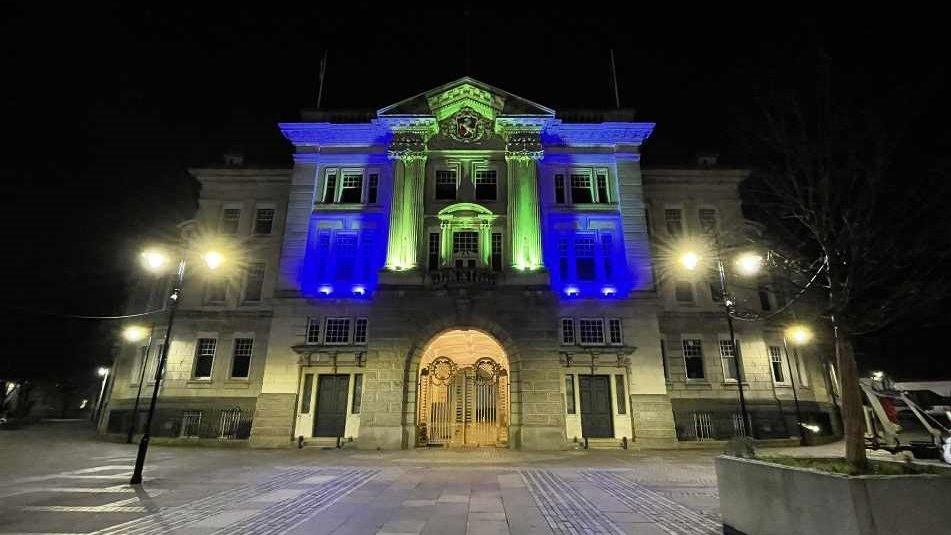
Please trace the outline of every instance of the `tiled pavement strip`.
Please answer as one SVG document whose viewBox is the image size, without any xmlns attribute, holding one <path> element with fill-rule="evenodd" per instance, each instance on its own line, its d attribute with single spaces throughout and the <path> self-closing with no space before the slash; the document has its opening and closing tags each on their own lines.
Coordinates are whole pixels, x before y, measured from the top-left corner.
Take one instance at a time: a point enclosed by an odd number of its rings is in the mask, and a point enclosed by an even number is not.
<svg viewBox="0 0 951 535">
<path fill-rule="evenodd" d="M 605 534 L 624 534 L 622 530 L 608 518 L 602 516 L 593 504 L 560 477 L 549 470 L 522 470 L 521 473 L 542 513 L 555 533 L 578 534 L 582 533 Z"/>
<path fill-rule="evenodd" d="M 297 468 L 283 471 L 265 481 L 241 486 L 220 492 L 184 505 L 168 508 L 152 514 L 95 532 L 96 535 L 157 535 L 188 527 L 209 528 L 221 528 L 214 533 L 240 533 L 244 534 L 277 533 L 290 529 L 365 483 L 379 473 L 380 469 L 356 468 L 347 469 L 311 468 Z M 249 509 L 249 503 L 272 492 L 278 492 L 294 485 L 303 485 L 298 498 L 283 500 L 261 509 Z M 313 482 L 308 488 L 308 479 Z"/>
</svg>

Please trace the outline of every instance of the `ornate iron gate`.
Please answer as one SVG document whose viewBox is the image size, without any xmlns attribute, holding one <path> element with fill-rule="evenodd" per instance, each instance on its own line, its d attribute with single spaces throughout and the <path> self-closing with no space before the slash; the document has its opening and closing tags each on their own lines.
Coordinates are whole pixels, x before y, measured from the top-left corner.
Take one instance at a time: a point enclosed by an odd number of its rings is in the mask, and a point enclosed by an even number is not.
<svg viewBox="0 0 951 535">
<path fill-rule="evenodd" d="M 467 446 L 504 445 L 508 438 L 508 373 L 499 363 L 488 357 L 479 358 L 474 365 L 460 368 L 449 357 L 436 357 L 420 374 L 418 398 L 417 441 L 419 445 Z"/>
</svg>

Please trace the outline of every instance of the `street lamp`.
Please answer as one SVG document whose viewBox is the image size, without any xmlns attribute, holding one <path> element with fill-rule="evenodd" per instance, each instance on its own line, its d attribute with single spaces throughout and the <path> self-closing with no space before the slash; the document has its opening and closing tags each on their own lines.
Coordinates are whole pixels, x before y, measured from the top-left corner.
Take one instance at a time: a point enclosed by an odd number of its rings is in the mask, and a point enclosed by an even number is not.
<svg viewBox="0 0 951 535">
<path fill-rule="evenodd" d="M 156 370 L 155 380 L 148 413 L 142 437 L 140 441 L 134 468 L 130 483 L 134 485 L 141 484 L 144 464 L 150 440 L 151 426 L 154 415 L 159 389 L 172 339 L 171 335 L 175 314 L 181 297 L 187 261 L 187 254 L 183 254 L 178 264 L 176 281 L 168 298 L 168 322 L 165 334 L 165 342 L 162 346 Z M 149 248 L 142 252 L 141 257 L 142 264 L 148 271 L 158 274 L 163 273 L 172 260 L 162 249 Z M 208 250 L 202 252 L 200 256 L 205 266 L 210 270 L 219 269 L 226 261 L 225 256 L 216 250 Z"/>
<path fill-rule="evenodd" d="M 743 432 L 745 436 L 753 437 L 752 427 L 747 409 L 743 385 L 744 375 L 740 347 L 736 340 L 733 318 L 733 310 L 735 306 L 735 299 L 729 295 L 725 268 L 723 263 L 718 239 L 714 237 L 715 246 L 713 250 L 720 286 L 720 296 L 727 322 L 736 365 L 737 385 L 741 413 Z M 754 253 L 743 253 L 736 258 L 735 265 L 739 273 L 748 276 L 757 275 L 762 265 L 762 257 Z M 702 256 L 695 251 L 689 250 L 680 254 L 678 261 L 681 266 L 689 271 L 695 271 L 701 264 Z"/>
<path fill-rule="evenodd" d="M 800 445 L 804 445 L 806 440 L 805 429 L 802 420 L 797 388 L 794 377 L 800 377 L 799 357 L 797 348 L 810 342 L 813 337 L 812 331 L 806 326 L 800 324 L 796 324 L 789 327 L 785 330 L 783 339 L 784 347 L 786 353 L 787 367 L 790 371 L 790 383 L 792 387 L 795 405 L 797 424 L 800 437 Z M 792 368 L 789 362 L 789 345 L 788 340 L 792 342 L 795 362 L 796 373 L 792 374 Z"/>
<path fill-rule="evenodd" d="M 132 325 L 125 328 L 122 334 L 123 338 L 129 342 L 134 343 L 148 337 L 148 342 L 145 348 L 145 352 L 142 360 L 137 392 L 132 415 L 132 421 L 128 430 L 126 443 L 131 445 L 138 417 L 138 410 L 149 357 L 151 353 L 153 325 L 148 328 L 137 325 Z"/>
<path fill-rule="evenodd" d="M 110 371 L 109 367 L 99 367 L 97 370 L 97 375 L 102 377 L 101 387 L 94 414 L 93 421 L 98 421 L 101 412 L 104 394 Z"/>
</svg>

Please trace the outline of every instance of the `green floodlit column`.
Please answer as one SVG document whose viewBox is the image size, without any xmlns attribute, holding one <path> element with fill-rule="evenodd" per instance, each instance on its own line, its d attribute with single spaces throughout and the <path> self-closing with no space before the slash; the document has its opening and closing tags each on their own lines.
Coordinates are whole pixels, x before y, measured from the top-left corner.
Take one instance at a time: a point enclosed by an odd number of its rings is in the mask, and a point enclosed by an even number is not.
<svg viewBox="0 0 951 535">
<path fill-rule="evenodd" d="M 399 132 L 395 134 L 388 154 L 390 158 L 396 160 L 394 174 L 393 198 L 391 207 L 389 237 L 387 248 L 386 268 L 392 270 L 407 270 L 417 267 L 418 238 L 421 226 L 423 180 L 425 179 L 426 150 L 422 135 L 414 132 Z"/>
<path fill-rule="evenodd" d="M 479 224 L 479 249 L 482 267 L 489 267 L 491 264 L 491 224 L 490 220 L 480 219 Z"/>
<path fill-rule="evenodd" d="M 509 186 L 508 213 L 511 241 L 511 255 L 509 264 L 516 269 L 522 271 L 531 271 L 543 268 L 541 249 L 540 220 L 538 202 L 536 160 L 535 155 L 509 154 L 506 157 L 508 164 L 508 182 Z"/>
<path fill-rule="evenodd" d="M 440 266 L 452 265 L 452 226 L 450 221 L 440 221 L 440 245 L 439 258 Z"/>
</svg>

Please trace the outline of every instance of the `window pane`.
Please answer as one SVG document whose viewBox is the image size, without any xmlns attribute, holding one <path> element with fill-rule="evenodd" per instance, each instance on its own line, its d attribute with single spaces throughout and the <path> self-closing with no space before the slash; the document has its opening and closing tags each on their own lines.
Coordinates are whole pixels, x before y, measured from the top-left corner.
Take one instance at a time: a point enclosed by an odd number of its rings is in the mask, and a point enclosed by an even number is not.
<svg viewBox="0 0 951 535">
<path fill-rule="evenodd" d="M 274 209 L 257 209 L 256 214 L 254 233 L 257 234 L 269 234 L 272 232 L 273 222 L 275 211 Z"/>
<path fill-rule="evenodd" d="M 592 184 L 592 178 L 588 175 L 573 174 L 570 176 L 571 182 L 571 197 L 573 203 L 593 203 Z"/>
<path fill-rule="evenodd" d="M 565 388 L 566 410 L 567 414 L 576 414 L 574 386 L 574 374 L 569 374 L 565 376 Z"/>
<path fill-rule="evenodd" d="M 248 269 L 244 297 L 245 301 L 257 301 L 261 300 L 265 269 L 265 263 L 252 263 Z"/>
<path fill-rule="evenodd" d="M 495 170 L 477 170 L 475 178 L 475 195 L 477 200 L 497 200 L 497 175 Z"/>
<path fill-rule="evenodd" d="M 559 174 L 555 176 L 555 202 L 558 204 L 565 204 L 565 186 L 564 175 Z"/>
<path fill-rule="evenodd" d="M 306 339 L 308 344 L 314 344 L 319 343 L 320 339 L 320 320 L 317 318 L 309 318 Z"/>
<path fill-rule="evenodd" d="M 579 280 L 594 280 L 596 276 L 595 261 L 595 236 L 583 235 L 575 238 L 576 275 Z"/>
<path fill-rule="evenodd" d="M 625 381 L 623 375 L 615 375 L 615 379 L 617 410 L 618 414 L 626 414 L 626 400 Z"/>
<path fill-rule="evenodd" d="M 761 288 L 758 292 L 761 310 L 766 311 L 771 311 L 772 307 L 768 290 L 765 288 Z"/>
<path fill-rule="evenodd" d="M 609 319 L 609 329 L 610 343 L 618 345 L 622 343 L 621 319 Z"/>
<path fill-rule="evenodd" d="M 604 275 L 607 280 L 611 280 L 613 276 L 613 235 L 606 233 L 601 235 L 602 253 L 602 260 Z"/>
<path fill-rule="evenodd" d="M 736 353 L 735 349 L 731 340 L 721 340 L 719 342 L 719 350 L 724 372 L 724 379 L 736 381 L 739 377 L 738 373 Z"/>
<path fill-rule="evenodd" d="M 492 239 L 491 246 L 491 267 L 493 271 L 500 272 L 502 271 L 502 233 L 493 233 L 491 239 Z"/>
<path fill-rule="evenodd" d="M 335 278 L 339 280 L 350 280 L 354 277 L 358 250 L 358 238 L 356 233 L 350 232 L 342 232 L 334 234 L 333 255 L 333 260 L 336 264 L 335 269 Z"/>
<path fill-rule="evenodd" d="M 563 318 L 561 321 L 561 335 L 563 344 L 575 344 L 574 324 L 572 318 Z"/>
<path fill-rule="evenodd" d="M 327 178 L 325 186 L 324 198 L 323 203 L 333 203 L 334 201 L 336 190 L 336 174 L 329 174 Z"/>
<path fill-rule="evenodd" d="M 428 243 L 428 267 L 429 271 L 436 271 L 439 267 L 440 233 L 430 233 Z"/>
<path fill-rule="evenodd" d="M 582 344 L 604 344 L 604 336 L 603 321 L 600 319 L 581 319 L 579 322 L 580 340 Z"/>
<path fill-rule="evenodd" d="M 247 378 L 249 375 L 249 370 L 252 353 L 253 339 L 249 338 L 240 338 L 234 340 L 234 347 L 232 369 L 231 376 L 237 378 Z"/>
<path fill-rule="evenodd" d="M 328 318 L 326 326 L 324 342 L 327 344 L 345 344 L 349 342 L 350 318 Z"/>
<path fill-rule="evenodd" d="M 301 401 L 300 411 L 302 414 L 306 414 L 310 412 L 310 408 L 313 385 L 313 374 L 305 374 L 304 379 L 304 383 Z"/>
<path fill-rule="evenodd" d="M 457 184 L 456 171 L 437 170 L 436 173 L 435 200 L 454 200 L 456 197 Z"/>
<path fill-rule="evenodd" d="M 367 341 L 367 334 L 368 322 L 367 318 L 358 318 L 355 320 L 354 331 L 354 335 L 353 344 L 365 344 Z"/>
<path fill-rule="evenodd" d="M 682 211 L 679 209 L 665 209 L 665 219 L 667 231 L 668 234 L 673 237 L 679 237 L 683 235 Z"/>
<path fill-rule="evenodd" d="M 455 232 L 453 235 L 453 253 L 461 253 L 478 254 L 478 232 Z"/>
<path fill-rule="evenodd" d="M 370 174 L 368 179 L 367 202 L 369 204 L 374 204 L 377 202 L 378 186 L 378 174 Z"/>
<path fill-rule="evenodd" d="M 780 346 L 769 346 L 768 349 L 774 382 L 781 383 L 785 382 L 784 372 L 782 364 L 782 354 Z"/>
<path fill-rule="evenodd" d="M 717 227 L 717 217 L 715 209 L 699 209 L 699 219 L 701 231 L 705 233 L 712 233 L 716 231 Z"/>
<path fill-rule="evenodd" d="M 709 284 L 711 295 L 712 301 L 718 303 L 722 302 L 722 294 L 721 289 L 718 283 L 711 283 Z"/>
<path fill-rule="evenodd" d="M 216 347 L 217 340 L 213 338 L 202 338 L 197 340 L 196 347 L 196 358 L 194 378 L 210 378 L 211 376 Z"/>
<path fill-rule="evenodd" d="M 363 177 L 359 174 L 345 174 L 343 177 L 340 199 L 339 203 L 360 203 L 362 195 L 362 183 Z"/>
<path fill-rule="evenodd" d="M 608 203 L 609 199 L 607 187 L 607 179 L 606 175 L 597 175 L 596 180 L 597 180 L 598 202 L 601 203 Z"/>
<path fill-rule="evenodd" d="M 241 210 L 237 208 L 225 208 L 223 212 L 221 227 L 221 233 L 226 234 L 236 234 L 238 231 L 240 220 L 240 216 Z"/>
<path fill-rule="evenodd" d="M 698 339 L 686 339 L 682 341 L 686 375 L 688 379 L 703 379 L 705 376 L 703 362 L 702 341 Z"/>
<path fill-rule="evenodd" d="M 354 374 L 354 390 L 351 411 L 352 414 L 359 414 L 361 410 L 362 400 L 362 374 Z"/>
<path fill-rule="evenodd" d="M 692 284 L 689 282 L 677 282 L 675 288 L 675 301 L 687 303 L 695 301 L 694 300 Z"/>
<path fill-rule="evenodd" d="M 568 271 L 569 265 L 568 253 L 569 245 L 568 239 L 565 237 L 558 238 L 557 247 L 559 258 L 559 276 L 561 280 L 567 279 L 569 275 Z"/>
</svg>

